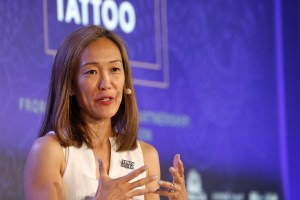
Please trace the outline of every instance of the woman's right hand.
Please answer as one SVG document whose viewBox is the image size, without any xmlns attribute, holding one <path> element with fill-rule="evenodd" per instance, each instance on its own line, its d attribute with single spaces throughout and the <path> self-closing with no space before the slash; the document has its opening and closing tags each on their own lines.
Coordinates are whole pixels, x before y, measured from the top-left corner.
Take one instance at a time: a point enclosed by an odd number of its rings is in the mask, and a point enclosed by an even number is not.
<svg viewBox="0 0 300 200">
<path fill-rule="evenodd" d="M 108 174 L 105 169 L 101 160 L 99 160 L 99 175 L 100 173 L 99 180 L 98 189 L 94 200 L 109 200 L 113 199 L 124 200 L 128 200 L 135 196 L 143 195 L 155 192 L 158 188 L 151 188 L 135 189 L 145 185 L 156 180 L 158 176 L 150 176 L 138 180 L 133 182 L 129 182 L 139 175 L 148 170 L 148 166 L 143 166 L 122 177 L 114 179 L 109 178 Z"/>
</svg>

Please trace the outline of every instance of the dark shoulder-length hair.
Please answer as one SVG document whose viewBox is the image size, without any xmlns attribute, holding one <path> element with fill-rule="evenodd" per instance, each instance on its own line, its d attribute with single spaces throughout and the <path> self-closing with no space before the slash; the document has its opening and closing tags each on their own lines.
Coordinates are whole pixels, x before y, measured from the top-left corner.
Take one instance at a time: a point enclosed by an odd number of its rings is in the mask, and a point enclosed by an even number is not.
<svg viewBox="0 0 300 200">
<path fill-rule="evenodd" d="M 88 147 L 92 148 L 92 133 L 80 114 L 79 107 L 75 96 L 70 95 L 74 85 L 74 78 L 79 66 L 79 61 L 83 51 L 91 42 L 104 37 L 109 39 L 116 44 L 120 51 L 122 58 L 123 66 L 125 74 L 125 82 L 123 90 L 123 97 L 118 111 L 112 118 L 112 129 L 118 145 L 118 151 L 132 150 L 136 148 L 137 133 L 138 129 L 138 110 L 134 93 L 133 83 L 131 73 L 128 57 L 124 43 L 120 37 L 114 33 L 101 27 L 93 25 L 81 28 L 70 34 L 63 42 L 59 48 L 55 57 L 53 64 L 45 115 L 39 133 L 39 137 L 43 136 L 50 131 L 54 131 L 58 139 L 62 146 L 73 146 L 80 147 L 84 141 Z M 126 88 L 132 89 L 132 94 L 128 95 L 124 94 Z"/>
</svg>

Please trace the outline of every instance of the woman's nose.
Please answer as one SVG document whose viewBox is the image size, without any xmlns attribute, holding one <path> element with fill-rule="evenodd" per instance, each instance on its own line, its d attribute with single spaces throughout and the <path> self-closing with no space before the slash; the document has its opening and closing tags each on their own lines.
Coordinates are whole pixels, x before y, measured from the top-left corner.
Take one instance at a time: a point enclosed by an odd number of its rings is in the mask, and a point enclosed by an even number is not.
<svg viewBox="0 0 300 200">
<path fill-rule="evenodd" d="M 110 78 L 108 74 L 102 74 L 101 79 L 100 77 L 100 81 L 99 88 L 102 90 L 110 89 L 111 87 L 111 82 Z"/>
</svg>

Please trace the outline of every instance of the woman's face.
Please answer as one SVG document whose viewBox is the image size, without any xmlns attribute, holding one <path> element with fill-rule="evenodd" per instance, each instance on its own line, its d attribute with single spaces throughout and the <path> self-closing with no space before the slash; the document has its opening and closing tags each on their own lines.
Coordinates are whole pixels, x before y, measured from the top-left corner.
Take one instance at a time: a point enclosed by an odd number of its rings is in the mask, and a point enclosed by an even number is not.
<svg viewBox="0 0 300 200">
<path fill-rule="evenodd" d="M 125 79 L 122 57 L 118 47 L 110 40 L 106 38 L 100 38 L 87 46 L 83 52 L 80 61 L 79 69 L 75 77 L 75 93 L 81 112 L 86 120 L 95 120 L 108 119 L 114 116 L 119 109 L 122 98 L 123 90 Z"/>
</svg>

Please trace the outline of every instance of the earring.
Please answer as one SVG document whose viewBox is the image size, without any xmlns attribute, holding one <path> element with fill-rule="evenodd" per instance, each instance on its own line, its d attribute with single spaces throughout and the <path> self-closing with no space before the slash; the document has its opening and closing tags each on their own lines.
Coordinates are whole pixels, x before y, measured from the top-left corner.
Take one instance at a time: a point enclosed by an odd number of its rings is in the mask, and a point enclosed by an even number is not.
<svg viewBox="0 0 300 200">
<path fill-rule="evenodd" d="M 125 94 L 129 94 L 128 95 L 132 94 L 132 90 L 128 88 L 125 89 Z"/>
</svg>

